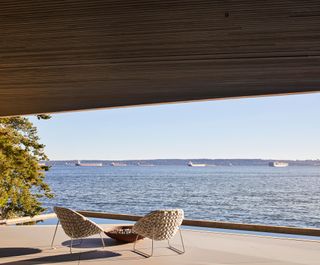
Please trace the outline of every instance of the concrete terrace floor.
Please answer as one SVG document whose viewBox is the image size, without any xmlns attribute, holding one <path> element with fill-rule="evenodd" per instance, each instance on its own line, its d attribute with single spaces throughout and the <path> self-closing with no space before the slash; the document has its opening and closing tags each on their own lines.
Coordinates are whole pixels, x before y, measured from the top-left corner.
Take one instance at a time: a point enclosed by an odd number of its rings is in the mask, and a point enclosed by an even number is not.
<svg viewBox="0 0 320 265">
<path fill-rule="evenodd" d="M 68 238 L 59 227 L 55 243 L 56 249 L 49 248 L 55 226 L 0 226 L 0 265 L 54 264 L 119 264 L 123 265 L 130 264 L 171 264 L 180 265 L 200 264 L 234 264 L 249 265 L 253 264 L 262 265 L 296 265 L 301 264 L 320 265 L 320 241 L 264 237 L 260 236 L 199 231 L 183 230 L 183 234 L 187 253 L 180 255 L 168 249 L 166 241 L 155 243 L 154 257 L 146 258 L 131 251 L 133 244 L 120 244 L 105 236 L 106 249 L 102 249 L 99 235 L 83 240 L 82 244 L 74 247 L 74 253 L 70 254 L 68 246 L 69 242 Z M 150 250 L 151 240 L 143 239 L 137 245 L 138 249 L 146 251 Z M 171 243 L 179 243 L 178 235 Z M 106 230 L 109 225 L 105 225 Z"/>
</svg>

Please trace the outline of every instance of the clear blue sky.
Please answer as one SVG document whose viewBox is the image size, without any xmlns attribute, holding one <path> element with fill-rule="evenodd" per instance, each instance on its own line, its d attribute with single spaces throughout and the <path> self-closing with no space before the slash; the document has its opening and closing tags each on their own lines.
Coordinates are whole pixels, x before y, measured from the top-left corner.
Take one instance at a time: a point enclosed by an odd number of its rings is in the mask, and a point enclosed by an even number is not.
<svg viewBox="0 0 320 265">
<path fill-rule="evenodd" d="M 294 159 L 320 159 L 320 93 L 300 95 L 211 101 L 122 108 L 53 114 L 51 120 L 38 121 L 32 117 L 32 121 L 37 125 L 42 143 L 46 144 L 46 151 L 50 159 L 55 160 L 80 159 L 108 159 L 112 160 L 131 159 L 178 158 L 253 158 Z"/>
</svg>

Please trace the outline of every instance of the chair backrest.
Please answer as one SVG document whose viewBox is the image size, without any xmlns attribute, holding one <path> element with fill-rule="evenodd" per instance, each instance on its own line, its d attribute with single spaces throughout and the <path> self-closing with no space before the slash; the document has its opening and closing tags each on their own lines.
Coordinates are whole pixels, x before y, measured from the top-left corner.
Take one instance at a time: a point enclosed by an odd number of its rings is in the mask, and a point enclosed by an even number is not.
<svg viewBox="0 0 320 265">
<path fill-rule="evenodd" d="M 103 231 L 99 226 L 82 215 L 71 209 L 62 207 L 54 207 L 54 211 L 56 214 L 59 220 L 64 231 L 69 237 L 74 238 L 79 238 L 88 236 L 99 233 Z"/>
<path fill-rule="evenodd" d="M 151 212 L 142 218 L 137 221 L 133 228 L 133 232 L 148 238 L 152 238 L 155 240 L 162 240 L 171 239 L 175 235 L 179 228 L 183 220 L 184 216 L 184 211 L 181 209 L 172 209 L 168 210 L 159 210 Z"/>
</svg>

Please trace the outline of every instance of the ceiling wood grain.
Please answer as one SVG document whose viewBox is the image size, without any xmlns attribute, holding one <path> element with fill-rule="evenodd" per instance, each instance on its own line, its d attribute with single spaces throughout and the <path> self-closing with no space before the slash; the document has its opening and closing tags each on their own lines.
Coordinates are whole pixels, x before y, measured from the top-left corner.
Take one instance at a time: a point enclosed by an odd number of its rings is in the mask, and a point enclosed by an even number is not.
<svg viewBox="0 0 320 265">
<path fill-rule="evenodd" d="M 287 0 L 251 1 L 182 0 L 178 1 L 114 0 L 69 0 L 57 1 L 51 0 L 33 1 L 1 0 L 0 8 L 0 116 L 39 113 L 181 101 L 316 91 L 320 91 L 320 1 L 291 1 Z"/>
</svg>

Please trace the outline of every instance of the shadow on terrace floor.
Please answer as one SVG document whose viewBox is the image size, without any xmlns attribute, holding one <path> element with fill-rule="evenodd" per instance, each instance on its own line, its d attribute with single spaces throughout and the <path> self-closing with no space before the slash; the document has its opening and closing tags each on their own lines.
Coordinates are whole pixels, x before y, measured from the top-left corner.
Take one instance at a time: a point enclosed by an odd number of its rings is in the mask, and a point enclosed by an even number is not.
<svg viewBox="0 0 320 265">
<path fill-rule="evenodd" d="M 102 245 L 101 238 L 85 238 L 81 241 L 82 240 L 73 240 L 73 243 L 72 248 L 95 248 L 99 249 L 100 247 L 102 250 Z M 133 244 L 134 243 L 129 243 L 121 242 L 114 240 L 110 238 L 103 238 L 104 242 L 106 247 L 110 246 L 114 246 L 126 244 L 132 248 Z M 69 247 L 71 243 L 70 239 L 65 241 L 60 244 L 63 246 Z"/>
<path fill-rule="evenodd" d="M 83 260 L 90 260 L 99 259 L 110 258 L 114 257 L 121 256 L 121 254 L 109 251 L 102 251 L 95 250 L 91 251 L 76 253 L 70 253 L 58 254 L 58 255 L 53 253 L 46 256 L 30 258 L 31 259 L 16 260 L 14 261 L 2 262 L 1 265 L 22 265 L 31 264 L 52 264 L 56 263 L 67 262 Z"/>
<path fill-rule="evenodd" d="M 42 252 L 41 251 L 41 250 L 37 248 L 17 248 L 11 247 L 13 248 L 0 248 L 0 258 L 7 257 L 21 256 L 26 255 L 34 254 Z"/>
</svg>

